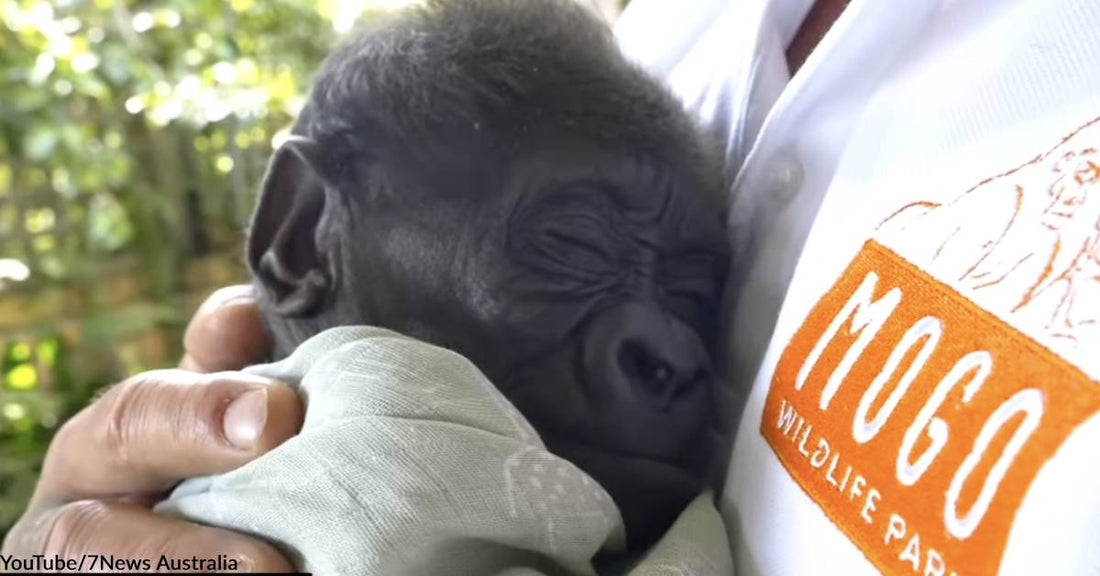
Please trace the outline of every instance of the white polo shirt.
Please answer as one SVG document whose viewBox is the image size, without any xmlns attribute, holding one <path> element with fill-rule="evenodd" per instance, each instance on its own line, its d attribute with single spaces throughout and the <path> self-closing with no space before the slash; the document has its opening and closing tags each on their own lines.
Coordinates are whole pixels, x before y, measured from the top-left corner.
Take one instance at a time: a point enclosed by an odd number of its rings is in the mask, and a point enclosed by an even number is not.
<svg viewBox="0 0 1100 576">
<path fill-rule="evenodd" d="M 784 54 L 812 0 L 633 0 L 615 30 L 628 54 L 668 81 L 689 106 L 723 135 L 737 178 L 730 195 L 731 240 L 736 253 L 727 349 L 732 383 L 748 395 L 738 429 L 722 505 L 740 574 L 1100 575 L 1100 0 L 853 0 L 795 77 L 789 79 Z"/>
</svg>

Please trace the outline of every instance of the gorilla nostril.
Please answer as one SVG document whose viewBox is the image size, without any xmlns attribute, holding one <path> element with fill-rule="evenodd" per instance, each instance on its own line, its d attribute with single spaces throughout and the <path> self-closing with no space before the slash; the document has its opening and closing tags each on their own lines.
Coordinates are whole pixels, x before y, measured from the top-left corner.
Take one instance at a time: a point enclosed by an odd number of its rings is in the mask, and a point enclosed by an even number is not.
<svg viewBox="0 0 1100 576">
<path fill-rule="evenodd" d="M 622 344 L 619 350 L 618 359 L 618 364 L 629 382 L 641 386 L 647 393 L 660 394 L 660 379 L 667 378 L 670 371 L 667 366 L 656 360 L 647 352 L 642 344 L 634 341 L 629 341 Z"/>
<path fill-rule="evenodd" d="M 628 341 L 621 345 L 618 355 L 618 365 L 628 380 L 637 387 L 648 397 L 658 399 L 670 399 L 679 392 L 680 384 L 677 380 L 680 375 L 674 367 L 649 350 L 647 346 L 639 342 L 633 341 Z"/>
</svg>

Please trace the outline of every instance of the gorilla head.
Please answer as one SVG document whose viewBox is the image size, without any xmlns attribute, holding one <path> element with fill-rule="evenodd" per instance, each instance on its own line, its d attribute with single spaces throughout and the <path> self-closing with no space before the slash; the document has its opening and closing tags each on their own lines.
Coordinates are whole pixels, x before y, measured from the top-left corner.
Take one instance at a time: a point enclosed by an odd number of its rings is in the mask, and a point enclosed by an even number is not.
<svg viewBox="0 0 1100 576">
<path fill-rule="evenodd" d="M 379 325 L 455 350 L 473 361 L 533 424 L 551 450 L 573 461 L 605 486 L 621 508 L 633 548 L 650 542 L 702 487 L 713 384 L 709 357 L 716 330 L 717 302 L 727 258 L 719 195 L 721 174 L 689 117 L 669 92 L 623 59 L 605 26 L 566 0 L 446 0 L 395 15 L 362 31 L 327 58 L 290 140 L 275 152 L 248 241 L 248 259 L 280 357 L 325 328 L 351 324 Z"/>
</svg>

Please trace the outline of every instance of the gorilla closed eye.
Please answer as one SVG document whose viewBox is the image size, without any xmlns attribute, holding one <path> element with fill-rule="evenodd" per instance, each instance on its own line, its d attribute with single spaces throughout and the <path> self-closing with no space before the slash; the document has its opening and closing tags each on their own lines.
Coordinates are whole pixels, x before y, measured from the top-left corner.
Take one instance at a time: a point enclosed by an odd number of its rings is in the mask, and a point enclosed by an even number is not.
<svg viewBox="0 0 1100 576">
<path fill-rule="evenodd" d="M 554 194 L 520 208 L 516 218 L 510 222 L 509 231 L 518 241 L 513 243 L 513 256 L 522 263 L 536 270 L 552 274 L 561 274 L 590 278 L 613 273 L 622 266 L 618 247 L 621 242 L 611 225 L 613 209 L 609 198 L 600 191 L 594 190 L 589 194 L 581 195 L 574 190 L 568 194 Z"/>
<path fill-rule="evenodd" d="M 695 292 L 702 292 L 711 296 L 716 296 L 724 275 L 724 262 L 719 255 L 702 249 L 695 249 L 689 251 L 672 253 L 663 255 L 660 262 L 661 283 L 671 291 L 677 290 Z"/>
</svg>

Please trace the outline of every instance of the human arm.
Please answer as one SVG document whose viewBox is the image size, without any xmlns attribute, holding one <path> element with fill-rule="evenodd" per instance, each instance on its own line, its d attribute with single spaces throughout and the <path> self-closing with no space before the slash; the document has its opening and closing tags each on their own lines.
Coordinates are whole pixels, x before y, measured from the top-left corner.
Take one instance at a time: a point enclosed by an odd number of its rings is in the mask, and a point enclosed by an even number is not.
<svg viewBox="0 0 1100 576">
<path fill-rule="evenodd" d="M 291 565 L 270 545 L 246 536 L 154 514 L 149 507 L 182 478 L 232 470 L 260 456 L 295 434 L 301 423 L 302 407 L 294 391 L 279 382 L 238 372 L 210 372 L 243 367 L 265 355 L 268 344 L 253 300 L 245 287 L 233 287 L 213 294 L 194 316 L 185 338 L 186 354 L 180 369 L 145 372 L 119 383 L 63 425 L 49 447 L 39 482 L 25 514 L 3 540 L 3 553 L 25 558 L 38 553 L 73 558 L 89 553 L 113 554 L 120 558 L 217 557 L 220 553 L 238 560 L 243 571 L 288 571 Z"/>
</svg>

